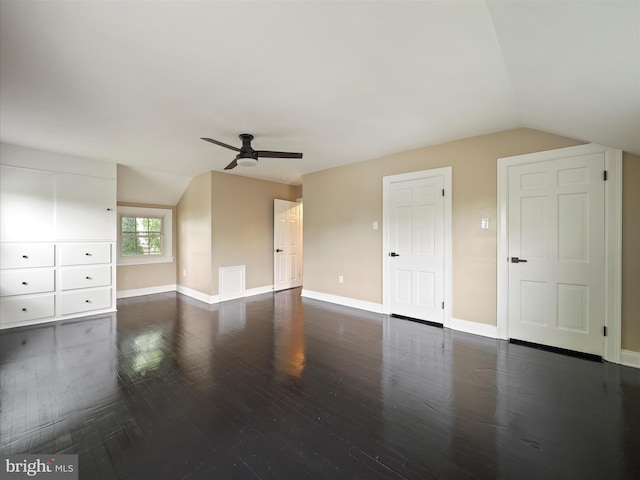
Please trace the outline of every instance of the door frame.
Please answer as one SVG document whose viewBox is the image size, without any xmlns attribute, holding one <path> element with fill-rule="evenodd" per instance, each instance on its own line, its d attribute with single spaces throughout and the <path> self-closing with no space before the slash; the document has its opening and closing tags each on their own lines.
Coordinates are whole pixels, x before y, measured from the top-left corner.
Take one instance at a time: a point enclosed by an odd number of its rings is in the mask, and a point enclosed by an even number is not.
<svg viewBox="0 0 640 480">
<path fill-rule="evenodd" d="M 574 156 L 604 153 L 607 178 L 605 185 L 605 267 L 605 326 L 608 334 L 604 339 L 604 360 L 620 364 L 621 354 L 621 328 L 622 210 L 622 151 L 595 144 L 586 144 L 577 146 L 502 158 L 497 158 L 497 201 L 498 213 L 497 262 L 497 338 L 509 340 L 508 319 L 509 292 L 508 287 L 508 182 L 509 168 L 513 166 L 554 160 Z"/>
<path fill-rule="evenodd" d="M 388 253 L 389 249 L 389 241 L 388 236 L 389 230 L 390 212 L 387 204 L 389 199 L 391 182 L 404 181 L 443 176 L 445 193 L 444 204 L 444 303 L 443 326 L 449 328 L 451 323 L 452 301 L 452 275 L 451 256 L 452 234 L 452 166 L 444 167 L 387 176 L 383 176 L 383 231 L 382 258 L 383 298 L 382 313 L 391 314 L 390 289 L 388 278 L 390 269 Z"/>
</svg>

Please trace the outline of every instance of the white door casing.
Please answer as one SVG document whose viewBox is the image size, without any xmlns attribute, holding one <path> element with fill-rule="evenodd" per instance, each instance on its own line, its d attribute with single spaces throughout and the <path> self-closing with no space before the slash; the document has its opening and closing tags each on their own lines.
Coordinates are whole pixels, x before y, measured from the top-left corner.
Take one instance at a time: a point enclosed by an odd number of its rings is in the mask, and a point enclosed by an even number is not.
<svg viewBox="0 0 640 480">
<path fill-rule="evenodd" d="M 448 327 L 450 322 L 451 262 L 451 167 L 383 177 L 383 309 L 385 313 L 401 315 L 442 324 Z"/>
<path fill-rule="evenodd" d="M 497 325 L 499 338 L 512 338 L 599 355 L 610 361 L 619 362 L 620 349 L 621 225 L 621 152 L 594 144 L 590 144 L 519 156 L 498 159 L 498 300 Z M 512 263 L 511 257 L 526 259 L 527 263 Z M 603 175 L 606 169 L 608 180 L 604 182 Z M 603 336 L 603 327 L 607 327 L 607 336 Z"/>
<path fill-rule="evenodd" d="M 301 286 L 302 282 L 302 204 L 297 202 L 275 199 L 274 204 L 274 291 Z"/>
</svg>

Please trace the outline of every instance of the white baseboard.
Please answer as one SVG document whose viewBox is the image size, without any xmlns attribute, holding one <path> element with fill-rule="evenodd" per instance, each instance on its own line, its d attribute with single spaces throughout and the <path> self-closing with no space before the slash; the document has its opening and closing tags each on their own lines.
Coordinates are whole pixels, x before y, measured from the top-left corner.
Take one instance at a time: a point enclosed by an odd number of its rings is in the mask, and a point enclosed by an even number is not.
<svg viewBox="0 0 640 480">
<path fill-rule="evenodd" d="M 271 293 L 275 290 L 273 290 L 273 285 L 268 285 L 266 286 L 253 288 L 245 290 L 244 297 L 248 297 L 262 294 L 267 293 Z"/>
<path fill-rule="evenodd" d="M 177 292 L 203 302 L 209 304 L 219 303 L 219 295 L 209 295 L 204 293 L 181 285 L 177 285 L 176 290 Z"/>
<path fill-rule="evenodd" d="M 220 303 L 221 300 L 219 295 L 209 295 L 177 284 L 176 291 L 183 294 L 200 301 L 202 301 L 208 304 L 213 304 Z M 245 290 L 242 298 L 273 292 L 273 284 L 261 287 L 257 287 Z"/>
<path fill-rule="evenodd" d="M 640 352 L 636 352 L 627 350 L 622 350 L 620 357 L 620 364 L 631 367 L 640 368 Z"/>
<path fill-rule="evenodd" d="M 341 305 L 377 313 L 383 313 L 383 308 L 382 304 L 345 297 L 313 291 L 305 289 L 302 289 L 301 297 L 304 297 Z"/>
<path fill-rule="evenodd" d="M 496 339 L 497 337 L 497 327 L 494 325 L 490 325 L 456 318 L 452 318 L 448 328 L 459 331 Z"/>
<path fill-rule="evenodd" d="M 176 284 L 159 286 L 117 291 L 116 296 L 117 299 L 120 299 L 133 297 L 153 294 L 171 292 L 176 291 Z"/>
</svg>

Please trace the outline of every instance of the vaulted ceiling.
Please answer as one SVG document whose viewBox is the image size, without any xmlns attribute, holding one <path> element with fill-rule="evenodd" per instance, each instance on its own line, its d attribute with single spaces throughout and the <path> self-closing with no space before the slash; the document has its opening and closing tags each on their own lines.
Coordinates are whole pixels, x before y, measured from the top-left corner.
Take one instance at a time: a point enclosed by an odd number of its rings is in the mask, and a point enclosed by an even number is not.
<svg viewBox="0 0 640 480">
<path fill-rule="evenodd" d="M 304 160 L 263 159 L 256 168 L 236 168 L 233 173 L 295 184 L 306 173 L 456 139 L 523 126 L 609 146 L 640 154 L 640 1 L 422 1 L 342 2 L 86 1 L 2 1 L 0 5 L 0 141 L 119 163 L 127 166 L 191 176 L 209 170 L 221 170 L 235 157 L 233 152 L 200 140 L 207 136 L 239 147 L 238 133 L 254 133 L 256 149 L 304 152 Z"/>
</svg>

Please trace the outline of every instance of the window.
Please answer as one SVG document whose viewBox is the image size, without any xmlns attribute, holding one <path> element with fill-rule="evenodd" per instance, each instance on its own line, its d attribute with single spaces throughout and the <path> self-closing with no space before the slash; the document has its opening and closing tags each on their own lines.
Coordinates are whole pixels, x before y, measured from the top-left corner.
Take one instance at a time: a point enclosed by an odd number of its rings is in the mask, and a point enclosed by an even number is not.
<svg viewBox="0 0 640 480">
<path fill-rule="evenodd" d="M 161 255 L 163 252 L 163 222 L 161 217 L 144 217 L 120 216 L 120 234 L 122 239 L 121 256 L 153 255 Z"/>
<path fill-rule="evenodd" d="M 133 207 L 119 206 L 118 264 L 140 264 L 149 263 L 172 262 L 172 211 L 168 209 Z"/>
</svg>

